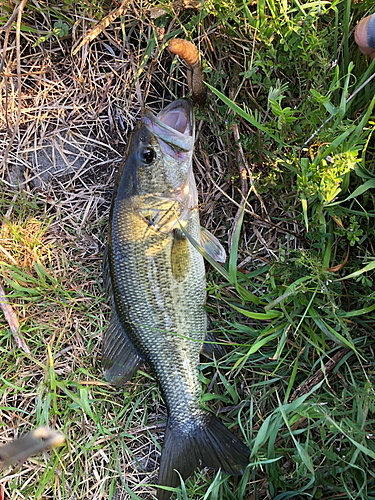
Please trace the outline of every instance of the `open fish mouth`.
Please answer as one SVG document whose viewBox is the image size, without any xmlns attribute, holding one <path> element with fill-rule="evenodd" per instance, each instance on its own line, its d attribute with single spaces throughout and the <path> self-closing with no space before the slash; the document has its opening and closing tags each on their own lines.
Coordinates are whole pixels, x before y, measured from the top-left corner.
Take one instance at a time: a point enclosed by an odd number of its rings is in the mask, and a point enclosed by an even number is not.
<svg viewBox="0 0 375 500">
<path fill-rule="evenodd" d="M 171 177 L 178 165 L 185 165 L 187 175 L 175 189 L 167 192 L 159 193 L 153 192 L 149 197 L 149 201 L 146 196 L 142 198 L 142 206 L 140 210 L 144 218 L 155 231 L 169 232 L 178 227 L 179 223 L 185 224 L 191 214 L 191 210 L 197 206 L 198 198 L 192 167 L 192 160 L 195 136 L 195 122 L 193 105 L 188 99 L 178 99 L 170 104 L 156 115 L 151 110 L 145 109 L 142 121 L 152 136 L 157 142 L 160 150 L 160 154 L 164 159 L 166 170 L 170 171 Z"/>
<path fill-rule="evenodd" d="M 166 154 L 177 160 L 187 159 L 184 153 L 192 153 L 194 146 L 195 127 L 194 112 L 192 104 L 188 101 L 184 99 L 180 99 L 173 102 L 155 116 L 150 110 L 146 109 L 144 112 L 143 122 L 149 130 L 157 139 L 162 153 Z"/>
</svg>

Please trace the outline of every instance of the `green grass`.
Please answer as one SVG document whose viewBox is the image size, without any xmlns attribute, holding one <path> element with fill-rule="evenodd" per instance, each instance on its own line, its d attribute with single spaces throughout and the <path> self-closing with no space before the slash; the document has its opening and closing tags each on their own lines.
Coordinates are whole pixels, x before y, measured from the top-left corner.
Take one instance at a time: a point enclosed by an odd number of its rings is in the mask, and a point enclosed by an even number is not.
<svg viewBox="0 0 375 500">
<path fill-rule="evenodd" d="M 138 77 L 145 100 L 157 109 L 160 98 L 183 95 L 184 66 L 171 60 L 164 48 L 168 39 L 179 35 L 199 42 L 211 95 L 209 105 L 197 111 L 198 130 L 196 173 L 203 224 L 226 244 L 232 241 L 230 257 L 224 268 L 209 266 L 207 307 L 222 341 L 228 343 L 228 356 L 217 363 L 201 360 L 202 402 L 213 411 L 251 448 L 251 464 L 242 478 L 230 478 L 216 471 L 197 471 L 173 496 L 177 499 L 208 500 L 312 498 L 375 499 L 375 393 L 374 190 L 375 186 L 374 127 L 374 80 L 355 93 L 374 72 L 375 65 L 359 54 L 352 31 L 359 19 L 374 11 L 373 2 L 321 2 L 261 0 L 253 4 L 236 0 L 212 1 L 195 10 L 170 11 L 155 20 L 135 5 L 91 44 L 92 51 L 76 63 L 67 57 L 73 44 L 88 32 L 78 21 L 83 17 L 98 21 L 112 8 L 107 3 L 85 3 L 77 9 L 69 2 L 26 3 L 21 31 L 25 60 L 40 60 L 42 48 L 64 75 L 71 64 L 76 109 L 100 109 L 97 141 L 101 152 L 88 176 L 70 182 L 71 177 L 57 178 L 48 194 L 27 183 L 20 188 L 10 187 L 4 169 L 1 186 L 0 213 L 2 217 L 13 207 L 2 229 L 0 256 L 2 281 L 32 354 L 13 351 L 11 333 L 4 319 L 0 319 L 0 437 L 5 440 L 43 424 L 62 430 L 68 445 L 30 459 L 17 470 L 2 471 L 0 481 L 10 498 L 113 499 L 116 487 L 124 487 L 128 498 L 151 498 L 156 481 L 167 411 L 147 366 L 120 391 L 105 384 L 100 369 L 100 341 L 111 314 L 102 290 L 101 261 L 113 172 L 110 154 L 124 147 L 118 115 L 128 130 L 135 99 L 134 74 Z M 240 147 L 243 151 L 249 192 L 241 194 Z M 71 118 L 59 117 L 51 107 L 52 126 L 66 126 Z M 4 5 L 1 19 L 4 25 L 14 5 Z M 127 55 L 132 54 L 135 72 L 125 69 Z M 98 119 L 81 113 L 77 125 Z M 96 162 L 109 160 L 110 168 L 99 170 Z M 239 144 L 233 138 L 233 126 L 239 127 Z M 242 195 L 249 195 L 241 213 Z M 21 117 L 21 131 L 29 130 Z M 111 150 L 102 146 L 111 141 Z"/>
</svg>

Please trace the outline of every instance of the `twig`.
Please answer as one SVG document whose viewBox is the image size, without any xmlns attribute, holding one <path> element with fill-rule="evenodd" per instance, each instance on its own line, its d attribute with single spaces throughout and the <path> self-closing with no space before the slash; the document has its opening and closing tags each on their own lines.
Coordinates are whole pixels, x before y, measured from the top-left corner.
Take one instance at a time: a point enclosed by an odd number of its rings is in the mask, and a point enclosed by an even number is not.
<svg viewBox="0 0 375 500">
<path fill-rule="evenodd" d="M 4 217 L 5 220 L 9 220 L 14 207 L 14 205 L 16 201 L 18 196 L 18 191 L 13 197 L 10 205 Z M 3 221 L 2 227 L 3 229 L 5 224 L 6 225 L 5 221 Z"/>
<path fill-rule="evenodd" d="M 4 290 L 0 282 L 0 304 L 4 314 L 5 318 L 8 323 L 12 333 L 16 347 L 21 349 L 29 355 L 30 351 L 23 337 L 20 332 L 20 326 L 17 317 L 9 303 Z"/>
<path fill-rule="evenodd" d="M 262 216 L 266 215 L 269 218 L 266 208 L 262 199 L 255 187 L 251 172 L 247 163 L 242 146 L 240 142 L 240 137 L 237 124 L 232 124 L 233 131 L 238 148 L 238 160 L 239 164 L 243 167 L 240 171 L 241 177 L 241 191 L 244 197 L 247 195 L 247 182 L 246 185 L 246 195 L 244 195 L 244 188 L 242 184 L 243 177 L 246 179 L 246 171 L 252 188 L 259 201 L 262 209 Z"/>
<path fill-rule="evenodd" d="M 72 54 L 73 56 L 80 50 L 82 46 L 89 44 L 92 41 L 103 31 L 118 17 L 122 15 L 126 9 L 128 5 L 133 0 L 123 0 L 120 6 L 116 9 L 111 12 L 106 16 L 92 29 L 89 32 L 83 39 L 77 47 L 73 50 Z"/>
<path fill-rule="evenodd" d="M 349 351 L 346 347 L 338 351 L 324 366 L 324 370 L 320 369 L 315 373 L 308 378 L 305 382 L 296 389 L 290 398 L 290 402 L 292 402 L 299 397 L 307 393 L 316 385 L 323 380 L 323 378 L 327 376 L 327 374 L 333 370 L 334 368 Z"/>
<path fill-rule="evenodd" d="M 0 73 L 2 73 L 4 65 L 6 52 L 8 43 L 9 35 L 10 32 L 12 27 L 13 22 L 17 15 L 19 7 L 19 4 L 14 10 L 11 16 L 6 24 L 2 27 L 0 29 L 1 30 L 6 32 L 4 41 L 2 58 L 0 64 Z"/>
<path fill-rule="evenodd" d="M 137 70 L 136 66 L 130 45 L 127 38 L 125 31 L 124 32 L 124 43 L 126 48 L 127 48 L 129 55 L 130 62 L 133 70 L 134 77 L 136 78 L 135 83 L 136 93 L 141 107 L 143 107 L 144 102 L 142 94 L 140 87 L 139 78 L 137 78 Z"/>
<path fill-rule="evenodd" d="M 328 272 L 338 272 L 343 267 L 344 267 L 348 260 L 349 255 L 350 251 L 350 245 L 348 242 L 348 248 L 346 256 L 343 262 L 342 263 L 335 266 L 327 269 Z"/>
<path fill-rule="evenodd" d="M 282 227 L 270 221 L 263 218 L 256 213 L 252 209 L 246 208 L 243 210 L 257 220 L 267 225 L 275 228 L 285 233 L 289 234 L 309 245 L 309 241 L 305 237 L 294 232 L 288 229 Z M 209 171 L 210 167 L 210 163 L 206 154 L 200 146 L 200 152 L 206 167 L 206 173 L 215 187 L 228 199 L 235 205 L 240 208 L 242 206 L 238 203 L 221 188 L 215 181 Z M 247 201 L 246 205 L 251 207 Z"/>
<path fill-rule="evenodd" d="M 234 235 L 236 231 L 238 224 L 239 219 L 243 210 L 246 198 L 243 198 L 239 206 L 234 218 L 231 230 L 229 235 L 228 242 L 228 252 L 230 253 L 232 248 Z"/>
<path fill-rule="evenodd" d="M 331 115 L 331 116 L 327 118 L 319 128 L 309 137 L 301 147 L 299 151 L 300 155 L 305 146 L 314 138 L 331 119 L 337 115 Z M 345 105 L 347 105 L 369 82 L 375 77 L 375 73 L 374 73 L 355 91 L 354 91 L 352 95 L 345 101 Z"/>
<path fill-rule="evenodd" d="M 18 102 L 17 115 L 12 136 L 7 146 L 4 156 L 0 165 L 0 170 L 7 162 L 7 158 L 11 147 L 13 143 L 17 132 L 21 114 L 21 73 L 20 50 L 20 35 L 22 14 L 27 0 L 22 0 L 17 8 L 16 38 L 16 47 L 17 69 L 18 96 Z M 8 30 L 5 35 L 8 36 Z"/>
<path fill-rule="evenodd" d="M 241 410 L 251 405 L 251 401 L 240 402 L 239 404 L 221 408 L 218 411 L 217 409 L 217 414 L 229 413 L 236 410 L 241 409 Z"/>
<path fill-rule="evenodd" d="M 13 197 L 10 205 L 6 213 L 3 218 L 2 224 L 0 230 L 0 239 L 3 235 L 6 227 L 10 219 L 11 214 L 13 210 L 15 202 L 16 202 L 18 195 L 18 191 Z M 14 261 L 14 258 L 4 249 L 1 250 L 5 253 L 8 253 L 7 257 Z"/>
<path fill-rule="evenodd" d="M 242 199 L 240 206 L 237 211 L 234 219 L 230 235 L 228 241 L 228 249 L 230 253 L 232 247 L 234 235 L 238 226 L 238 222 L 242 212 L 248 192 L 247 172 L 245 163 L 245 159 L 243 153 L 242 146 L 239 141 L 240 141 L 240 137 L 238 128 L 237 124 L 233 123 L 232 127 L 234 138 L 237 145 L 237 160 L 239 171 L 241 189 Z"/>
<path fill-rule="evenodd" d="M 246 167 L 247 167 L 242 145 L 240 142 L 240 136 L 238 126 L 235 122 L 232 127 L 234 138 L 238 147 L 237 156 L 237 160 L 239 169 L 241 188 L 242 195 L 246 198 L 248 192 L 247 171 Z M 252 186 L 253 184 L 251 176 L 249 171 L 249 175 Z"/>
<path fill-rule="evenodd" d="M 117 74 L 117 70 L 118 68 L 124 52 L 124 48 L 122 48 L 119 57 L 114 66 L 113 70 L 108 79 L 108 81 L 104 89 L 101 100 L 96 111 L 97 115 L 99 116 L 101 109 L 108 94 L 110 87 L 110 86 L 115 75 L 118 76 Z"/>
</svg>

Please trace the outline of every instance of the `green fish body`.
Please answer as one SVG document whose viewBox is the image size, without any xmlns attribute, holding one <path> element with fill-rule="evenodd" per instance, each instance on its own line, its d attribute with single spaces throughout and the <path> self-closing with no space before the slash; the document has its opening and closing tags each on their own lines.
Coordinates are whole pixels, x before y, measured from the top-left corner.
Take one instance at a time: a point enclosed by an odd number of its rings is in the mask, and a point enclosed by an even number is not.
<svg viewBox="0 0 375 500">
<path fill-rule="evenodd" d="M 249 461 L 249 449 L 239 440 L 212 414 L 203 409 L 200 404 L 201 386 L 199 380 L 199 355 L 207 333 L 207 316 L 203 306 L 206 298 L 205 268 L 203 258 L 188 240 L 181 228 L 202 244 L 218 260 L 225 258 L 225 253 L 216 239 L 206 231 L 201 232 L 197 207 L 197 192 L 192 169 L 192 157 L 194 145 L 194 116 L 192 106 L 188 100 L 181 99 L 174 102 L 156 116 L 147 110 L 132 135 L 115 187 L 110 215 L 107 244 L 103 262 L 104 278 L 108 295 L 112 297 L 113 311 L 111 321 L 103 340 L 102 355 L 103 372 L 108 382 L 120 386 L 130 379 L 144 362 L 149 363 L 160 385 L 169 415 L 159 474 L 159 485 L 177 487 L 179 478 L 174 469 L 185 479 L 198 467 L 220 468 L 229 474 L 238 475 L 243 473 Z M 220 348 L 205 343 L 207 354 L 221 354 Z M 169 500 L 170 492 L 160 489 L 157 497 L 162 500 Z"/>
</svg>

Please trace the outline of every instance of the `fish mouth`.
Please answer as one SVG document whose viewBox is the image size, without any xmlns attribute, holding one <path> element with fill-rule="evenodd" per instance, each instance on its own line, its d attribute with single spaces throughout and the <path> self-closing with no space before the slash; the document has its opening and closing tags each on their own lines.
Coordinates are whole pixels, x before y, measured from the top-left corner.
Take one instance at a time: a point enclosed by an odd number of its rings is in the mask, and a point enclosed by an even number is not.
<svg viewBox="0 0 375 500">
<path fill-rule="evenodd" d="M 176 159 L 182 159 L 180 153 L 185 153 L 192 152 L 194 147 L 195 123 L 193 106 L 188 100 L 182 99 L 178 99 L 170 104 L 155 116 L 148 108 L 144 112 L 143 121 L 146 126 L 158 141 L 162 152 Z"/>
<path fill-rule="evenodd" d="M 150 110 L 146 109 L 142 121 L 159 146 L 161 155 L 166 156 L 165 162 L 173 172 L 173 164 L 183 165 L 187 175 L 182 183 L 172 191 L 152 194 L 152 207 L 147 208 L 147 213 L 152 215 L 152 226 L 154 230 L 165 233 L 170 232 L 177 227 L 180 223 L 185 224 L 191 214 L 191 210 L 197 206 L 198 196 L 192 169 L 192 159 L 194 147 L 195 131 L 195 122 L 193 104 L 185 99 L 179 99 L 170 104 L 155 116 Z M 155 198 L 160 198 L 160 202 L 155 206 Z"/>
</svg>

